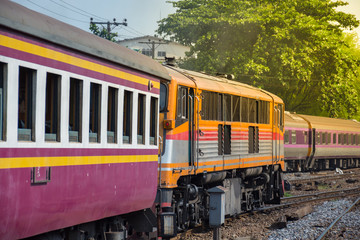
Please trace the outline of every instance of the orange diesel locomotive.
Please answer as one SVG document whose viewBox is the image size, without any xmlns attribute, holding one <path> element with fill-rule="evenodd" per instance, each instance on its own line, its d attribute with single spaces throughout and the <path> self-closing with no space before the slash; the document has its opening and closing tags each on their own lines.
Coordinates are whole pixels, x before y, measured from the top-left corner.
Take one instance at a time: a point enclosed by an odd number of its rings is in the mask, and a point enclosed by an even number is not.
<svg viewBox="0 0 360 240">
<path fill-rule="evenodd" d="M 160 147 L 159 168 L 159 191 L 158 198 L 162 227 L 168 229 L 168 233 L 162 237 L 176 235 L 176 229 L 183 230 L 208 218 L 209 210 L 209 195 L 208 190 L 213 187 L 222 186 L 225 191 L 226 206 L 225 211 L 226 215 L 233 215 L 262 206 L 266 202 L 278 202 L 283 193 L 281 172 L 284 168 L 283 134 L 284 128 L 284 104 L 280 98 L 266 91 L 220 77 L 215 77 L 199 73 L 167 66 L 169 74 L 172 78 L 170 82 L 162 81 L 160 89 L 160 135 L 163 141 Z"/>
</svg>

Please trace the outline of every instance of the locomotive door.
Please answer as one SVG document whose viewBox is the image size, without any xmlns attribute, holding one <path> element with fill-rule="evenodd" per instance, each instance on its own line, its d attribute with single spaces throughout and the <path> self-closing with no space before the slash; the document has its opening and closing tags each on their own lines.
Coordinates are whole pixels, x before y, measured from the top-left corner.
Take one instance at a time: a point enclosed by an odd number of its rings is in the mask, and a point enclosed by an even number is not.
<svg viewBox="0 0 360 240">
<path fill-rule="evenodd" d="M 188 140 L 189 148 L 189 158 L 188 156 L 189 162 L 189 166 L 194 166 L 195 164 L 195 119 L 195 97 L 194 90 L 195 89 L 191 88 L 189 90 L 189 142 Z"/>
<path fill-rule="evenodd" d="M 185 127 L 187 133 L 185 138 L 187 142 L 184 150 L 187 152 L 179 152 L 179 154 L 187 154 L 187 158 L 188 166 L 190 167 L 195 165 L 195 120 L 195 92 L 193 88 L 183 87 L 185 86 L 179 86 L 178 89 L 177 112 L 177 126 L 184 124 L 184 129 Z"/>
</svg>

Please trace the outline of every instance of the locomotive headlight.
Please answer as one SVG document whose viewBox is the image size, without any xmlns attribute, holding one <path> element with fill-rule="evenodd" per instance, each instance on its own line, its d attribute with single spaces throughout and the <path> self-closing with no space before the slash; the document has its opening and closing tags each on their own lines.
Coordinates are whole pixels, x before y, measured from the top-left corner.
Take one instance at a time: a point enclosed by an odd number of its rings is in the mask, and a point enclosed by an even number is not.
<svg viewBox="0 0 360 240">
<path fill-rule="evenodd" d="M 164 238 L 174 237 L 177 233 L 176 222 L 176 217 L 175 213 L 171 212 L 164 212 L 160 214 L 160 225 L 161 223 L 160 230 L 160 236 Z"/>
</svg>

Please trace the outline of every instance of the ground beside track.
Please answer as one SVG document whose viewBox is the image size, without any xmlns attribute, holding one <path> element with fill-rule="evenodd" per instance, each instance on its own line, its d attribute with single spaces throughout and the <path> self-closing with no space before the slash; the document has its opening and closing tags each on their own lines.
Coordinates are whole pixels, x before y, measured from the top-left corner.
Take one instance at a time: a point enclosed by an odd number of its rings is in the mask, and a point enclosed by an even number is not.
<svg viewBox="0 0 360 240">
<path fill-rule="evenodd" d="M 270 229 L 272 224 L 276 223 L 281 216 L 289 215 L 301 207 L 295 206 L 264 213 L 256 213 L 238 216 L 238 217 L 226 220 L 226 224 L 221 229 L 222 240 L 263 239 L 315 239 L 341 211 L 349 205 L 355 197 L 351 197 L 344 199 L 323 201 L 310 204 L 314 207 L 314 212 L 297 221 L 287 222 L 287 228 L 283 229 Z M 285 179 L 289 180 L 302 178 L 305 179 L 316 177 L 317 181 L 305 181 L 296 185 L 292 186 L 291 190 L 286 192 L 286 196 L 294 196 L 320 192 L 331 191 L 341 189 L 352 188 L 360 186 L 360 175 L 359 171 L 353 171 L 356 174 L 348 175 L 343 178 L 330 179 L 325 177 L 322 181 L 318 176 L 328 176 L 335 175 L 335 171 L 327 171 L 326 173 L 312 174 L 307 173 L 303 174 L 285 174 Z M 338 230 L 334 230 L 326 239 L 359 239 L 360 233 L 355 231 L 359 229 L 360 219 L 359 206 L 351 214 L 357 214 L 358 218 L 352 216 L 345 218 L 343 225 L 339 225 Z M 212 239 L 212 230 L 204 227 L 199 227 L 180 234 L 173 240 L 193 240 Z M 305 227 L 310 225 L 310 228 Z M 348 170 L 346 172 L 352 171 Z"/>
</svg>

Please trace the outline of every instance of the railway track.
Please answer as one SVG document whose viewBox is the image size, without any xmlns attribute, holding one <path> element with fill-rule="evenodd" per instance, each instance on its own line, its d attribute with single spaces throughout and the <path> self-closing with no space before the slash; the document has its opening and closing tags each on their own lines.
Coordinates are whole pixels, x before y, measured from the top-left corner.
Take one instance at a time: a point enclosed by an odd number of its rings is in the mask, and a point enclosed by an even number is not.
<svg viewBox="0 0 360 240">
<path fill-rule="evenodd" d="M 235 221 L 240 221 L 240 219 L 260 219 L 265 216 L 269 216 L 273 214 L 278 215 L 277 211 L 283 209 L 296 209 L 302 205 L 305 205 L 310 203 L 319 202 L 335 199 L 341 199 L 353 196 L 360 197 L 360 187 L 354 187 L 356 188 L 340 189 L 332 191 L 322 192 L 317 192 L 315 193 L 289 197 L 285 197 L 281 199 L 282 204 L 263 207 L 250 212 L 245 212 L 233 218 L 227 219 L 224 227 L 225 231 L 236 232 L 236 230 L 229 230 L 231 226 L 236 225 Z M 198 226 L 198 227 L 182 233 L 174 239 L 178 240 L 199 239 L 208 239 L 212 237 L 212 229 L 202 226 Z M 241 224 L 241 228 L 252 228 L 248 222 L 249 221 L 245 221 Z M 264 231 L 263 236 L 266 235 L 266 230 L 261 230 Z M 273 219 L 267 222 L 275 221 Z M 281 212 L 280 215 L 284 215 Z"/>
<path fill-rule="evenodd" d="M 360 170 L 356 169 L 353 170 L 349 172 L 346 172 L 342 174 L 338 174 L 334 175 L 335 174 L 329 174 L 322 176 L 310 176 L 306 178 L 296 179 L 290 179 L 288 180 L 292 185 L 304 183 L 309 183 L 318 181 L 333 180 L 346 178 L 353 177 L 360 177 Z"/>
<path fill-rule="evenodd" d="M 292 206 L 304 204 L 314 202 L 329 200 L 338 198 L 342 198 L 351 196 L 355 196 L 359 195 L 360 197 L 360 186 L 355 188 L 343 189 L 339 190 L 323 192 L 316 193 L 296 196 L 282 198 L 281 201 L 286 203 L 282 203 L 277 205 L 272 206 L 268 206 L 254 210 L 254 212 L 259 212 L 275 210 Z"/>
<path fill-rule="evenodd" d="M 328 226 L 316 240 L 320 240 L 325 239 L 325 238 L 327 235 L 333 228 L 341 219 L 344 215 L 351 211 L 354 207 L 360 204 L 360 197 L 356 199 L 352 205 L 348 208 L 339 216 Z"/>
</svg>

